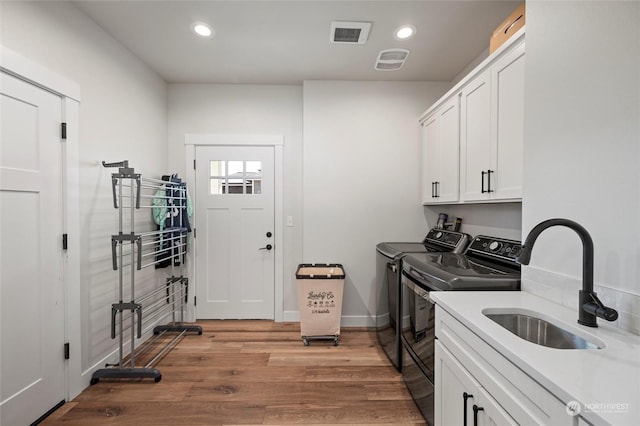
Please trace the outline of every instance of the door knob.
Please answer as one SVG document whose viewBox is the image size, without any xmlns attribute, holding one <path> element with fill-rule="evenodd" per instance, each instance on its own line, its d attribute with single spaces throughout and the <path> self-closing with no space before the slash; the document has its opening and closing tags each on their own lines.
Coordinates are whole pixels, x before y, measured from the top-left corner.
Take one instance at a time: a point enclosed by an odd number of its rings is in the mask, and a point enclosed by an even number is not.
<svg viewBox="0 0 640 426">
<path fill-rule="evenodd" d="M 273 247 L 271 244 L 267 244 L 266 246 L 259 249 L 260 250 L 266 250 L 270 251 Z"/>
<path fill-rule="evenodd" d="M 269 239 L 272 235 L 272 233 L 271 232 L 267 232 L 266 235 Z"/>
</svg>

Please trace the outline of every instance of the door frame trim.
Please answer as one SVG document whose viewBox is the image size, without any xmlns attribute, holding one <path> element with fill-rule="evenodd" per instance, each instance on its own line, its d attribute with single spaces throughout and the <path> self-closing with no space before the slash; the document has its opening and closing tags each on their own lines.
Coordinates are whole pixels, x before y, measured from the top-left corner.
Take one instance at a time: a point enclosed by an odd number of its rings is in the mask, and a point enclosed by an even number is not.
<svg viewBox="0 0 640 426">
<path fill-rule="evenodd" d="M 80 269 L 80 209 L 79 204 L 80 190 L 79 167 L 79 104 L 81 100 L 80 86 L 73 81 L 5 47 L 0 45 L 0 71 L 61 97 L 62 111 L 62 120 L 67 123 L 67 134 L 66 141 L 62 142 L 62 187 L 63 233 L 68 234 L 68 248 L 63 255 L 63 284 L 64 294 L 65 340 L 70 346 L 70 357 L 65 366 L 65 399 L 69 401 L 78 395 L 88 384 L 88 380 L 83 384 L 82 365 L 81 302 Z"/>
<path fill-rule="evenodd" d="M 249 146 L 274 146 L 274 239 L 275 247 L 279 248 L 274 251 L 274 321 L 283 323 L 284 309 L 283 277 L 284 263 L 283 237 L 284 225 L 283 193 L 284 183 L 284 136 L 277 134 L 185 134 L 186 163 L 186 183 L 195 185 L 196 177 L 193 165 L 196 158 L 196 146 L 232 146 L 236 147 Z M 188 256 L 188 272 L 190 281 L 195 284 L 195 245 L 191 242 L 193 249 Z M 192 321 L 196 320 L 194 300 L 196 286 L 192 285 L 193 290 L 189 299 L 187 309 L 187 318 Z M 197 226 L 197 218 L 194 214 L 194 226 Z M 197 201 L 194 196 L 194 213 Z"/>
</svg>

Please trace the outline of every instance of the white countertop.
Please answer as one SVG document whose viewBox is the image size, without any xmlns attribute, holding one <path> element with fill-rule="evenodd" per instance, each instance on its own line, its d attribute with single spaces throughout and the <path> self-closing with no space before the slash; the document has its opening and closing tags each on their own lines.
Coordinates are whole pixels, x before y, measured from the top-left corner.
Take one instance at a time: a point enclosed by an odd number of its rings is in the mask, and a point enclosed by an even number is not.
<svg viewBox="0 0 640 426">
<path fill-rule="evenodd" d="M 594 424 L 629 425 L 640 425 L 640 337 L 610 325 L 604 320 L 598 318 L 599 327 L 593 328 L 582 326 L 577 323 L 577 308 L 573 310 L 526 292 L 450 292 L 431 292 L 430 297 L 441 307 L 455 317 L 496 350 L 563 402 L 578 401 L 581 405 L 580 415 Z M 481 311 L 492 308 L 514 308 L 537 312 L 538 316 L 591 341 L 602 342 L 606 345 L 603 349 L 554 349 L 538 345 L 519 338 L 485 316 Z"/>
</svg>

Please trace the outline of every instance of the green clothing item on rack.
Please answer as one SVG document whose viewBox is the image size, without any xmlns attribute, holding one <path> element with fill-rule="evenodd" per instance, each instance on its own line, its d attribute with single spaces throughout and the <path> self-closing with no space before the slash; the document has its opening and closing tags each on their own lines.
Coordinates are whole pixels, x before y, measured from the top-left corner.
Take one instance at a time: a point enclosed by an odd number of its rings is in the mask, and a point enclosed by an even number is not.
<svg viewBox="0 0 640 426">
<path fill-rule="evenodd" d="M 152 201 L 152 214 L 154 222 L 159 226 L 161 231 L 164 230 L 165 222 L 168 212 L 166 191 L 163 187 L 156 192 Z M 191 217 L 193 213 L 193 208 L 190 196 L 188 190 L 186 192 L 187 199 L 186 208 L 187 217 Z"/>
</svg>

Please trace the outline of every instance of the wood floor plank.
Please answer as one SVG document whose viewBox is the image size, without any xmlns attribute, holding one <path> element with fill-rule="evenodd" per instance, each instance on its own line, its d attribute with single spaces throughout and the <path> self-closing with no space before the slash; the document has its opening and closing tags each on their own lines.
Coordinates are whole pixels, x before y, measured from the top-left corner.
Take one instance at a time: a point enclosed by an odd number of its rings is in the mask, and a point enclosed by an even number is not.
<svg viewBox="0 0 640 426">
<path fill-rule="evenodd" d="M 404 400 L 411 400 L 411 398 L 403 388 L 398 387 L 396 383 L 373 383 L 364 385 L 368 400 L 373 401 L 381 401 Z"/>
<path fill-rule="evenodd" d="M 236 342 L 213 341 L 211 340 L 197 339 L 185 338 L 176 348 L 172 350 L 172 353 L 206 352 L 211 353 L 237 353 L 241 351 L 246 343 L 240 341 Z"/>
<path fill-rule="evenodd" d="M 89 387 L 77 397 L 74 401 L 78 402 L 89 401 L 118 401 L 116 402 L 141 400 L 144 401 L 177 401 L 184 400 L 187 394 L 192 389 L 192 384 L 187 382 L 174 382 L 167 380 L 162 380 L 158 383 L 148 380 L 128 381 L 122 380 L 102 380 L 97 384 Z"/>
<path fill-rule="evenodd" d="M 397 384 L 403 381 L 401 374 L 396 371 L 391 365 L 386 365 L 382 366 L 345 366 L 319 367 L 305 367 L 305 380 L 314 382 L 321 381 L 337 382 L 342 381 L 377 382 L 389 382 L 395 384 L 394 386 L 404 389 L 404 386 L 398 386 Z"/>
<path fill-rule="evenodd" d="M 241 352 L 246 353 L 282 353 L 282 352 L 307 354 L 312 353 L 331 353 L 337 351 L 345 352 L 358 351 L 371 351 L 371 348 L 358 344 L 342 344 L 335 346 L 331 343 L 325 341 L 323 345 L 313 341 L 309 346 L 304 346 L 301 340 L 299 342 L 293 343 L 289 341 L 279 342 L 247 342 L 242 345 Z"/>
<path fill-rule="evenodd" d="M 301 338 L 299 333 L 276 331 L 222 331 L 224 332 L 208 333 L 207 337 L 213 341 L 240 342 L 244 342 L 248 341 L 255 342 L 280 342 L 285 341 L 294 342 L 300 342 Z"/>
<path fill-rule="evenodd" d="M 243 332 L 248 331 L 297 331 L 299 334 L 300 328 L 299 322 L 289 322 L 277 323 L 273 321 L 265 320 L 199 320 L 197 324 L 201 326 L 203 331 L 203 335 L 210 332 L 218 333 L 224 331 L 239 331 Z"/>
<path fill-rule="evenodd" d="M 316 366 L 384 366 L 390 364 L 386 358 L 382 358 L 379 353 L 364 353 L 357 357 L 353 357 L 350 353 L 340 352 L 340 353 L 329 357 L 322 354 L 277 353 L 269 356 L 268 366 L 288 366 L 293 365 Z"/>
<path fill-rule="evenodd" d="M 218 365 L 225 366 L 265 366 L 269 363 L 270 354 L 252 354 L 230 353 L 222 353 L 194 352 L 184 353 L 173 351 L 164 357 L 160 365 L 167 366 L 214 366 Z"/>
<path fill-rule="evenodd" d="M 285 369 L 269 367 L 252 367 L 233 365 L 235 366 L 200 366 L 196 367 L 188 366 L 171 367 L 167 366 L 162 366 L 163 380 L 194 383 L 199 382 L 218 382 L 222 381 L 245 382 L 253 382 L 257 381 L 266 383 L 287 381 L 300 382 L 304 381 L 307 376 L 306 368 L 301 366 L 297 367 L 289 367 Z"/>
<path fill-rule="evenodd" d="M 52 414 L 42 425 L 116 425 L 120 426 L 173 425 L 197 426 L 204 425 L 320 424 L 327 425 L 425 425 L 402 380 L 402 376 L 390 364 L 377 341 L 375 333 L 367 329 L 342 329 L 339 346 L 333 346 L 332 341 L 312 341 L 309 347 L 301 343 L 299 324 L 268 321 L 198 321 L 204 334 L 186 336 L 155 365 L 162 375 L 162 380 L 156 384 L 151 380 L 101 380 Z"/>
<path fill-rule="evenodd" d="M 207 425 L 244 424 L 263 424 L 264 419 L 265 407 L 246 402 L 213 402 L 203 403 L 181 402 L 150 402 L 142 401 L 105 403 L 88 401 L 79 404 L 55 422 L 51 417 L 41 424 L 45 426 L 59 424 L 71 426 L 91 426 L 113 425 L 136 426 L 153 426 L 186 425 L 192 426 Z"/>
<path fill-rule="evenodd" d="M 286 404 L 275 406 L 268 406 L 265 413 L 264 424 L 313 424 L 336 425 L 341 424 L 364 423 L 376 424 L 381 423 L 404 424 L 426 424 L 411 401 L 378 401 L 374 406 L 369 402 L 356 402 L 348 404 L 326 403 L 320 401 L 313 404 Z"/>
<path fill-rule="evenodd" d="M 288 403 L 292 401 L 303 403 L 312 403 L 321 399 L 329 401 L 362 401 L 368 399 L 367 391 L 361 383 L 334 383 L 318 382 L 314 383 L 282 382 L 269 383 L 251 382 L 241 382 L 223 381 L 225 382 L 195 383 L 186 397 L 189 401 L 251 401 L 263 405 Z"/>
</svg>

